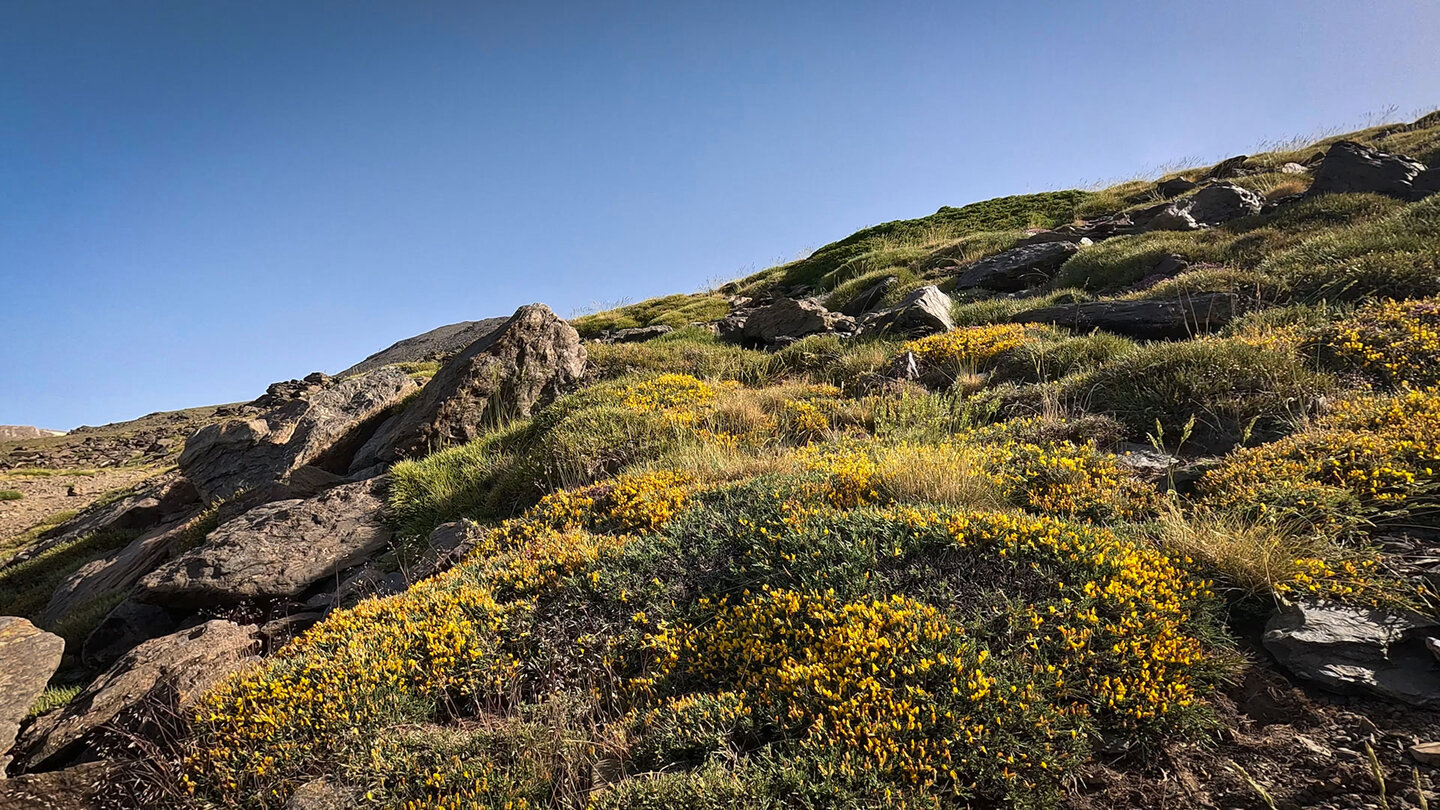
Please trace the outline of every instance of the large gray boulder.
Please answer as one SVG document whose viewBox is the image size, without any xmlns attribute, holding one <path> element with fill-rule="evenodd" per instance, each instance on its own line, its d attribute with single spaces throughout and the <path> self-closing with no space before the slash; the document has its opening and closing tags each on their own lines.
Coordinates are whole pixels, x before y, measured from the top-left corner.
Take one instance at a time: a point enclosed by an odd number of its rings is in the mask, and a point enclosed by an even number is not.
<svg viewBox="0 0 1440 810">
<path fill-rule="evenodd" d="M 869 334 L 923 335 L 951 331 L 954 327 L 951 311 L 954 301 L 932 284 L 913 291 L 894 307 L 866 316 L 862 332 Z"/>
<path fill-rule="evenodd" d="M 15 742 L 20 725 L 45 689 L 61 661 L 65 645 L 61 638 L 38 629 L 26 619 L 14 617 L 0 617 L 0 780 L 4 779 L 6 768 L 10 761 L 9 753 Z"/>
<path fill-rule="evenodd" d="M 188 440 L 178 462 L 181 472 L 195 485 L 207 502 L 228 499 L 242 491 L 264 487 L 284 480 L 289 473 L 307 464 L 335 473 L 346 473 L 355 451 L 389 410 L 419 387 L 417 382 L 398 368 L 384 367 L 354 378 L 327 384 L 314 393 L 293 400 L 256 418 L 232 420 L 204 427 Z"/>
<path fill-rule="evenodd" d="M 66 707 L 42 715 L 27 729 L 17 749 L 17 759 L 27 772 L 58 767 L 80 758 L 94 758 L 104 750 L 95 744 L 106 732 L 142 729 L 190 706 L 212 686 L 226 676 L 253 663 L 256 644 L 252 635 L 256 628 L 213 619 L 195 627 L 148 641 L 128 653 L 88 686 Z"/>
<path fill-rule="evenodd" d="M 260 506 L 216 528 L 202 544 L 178 556 L 140 580 L 141 598 L 151 603 L 175 607 L 201 607 L 233 604 L 256 598 L 282 598 L 299 596 L 317 582 L 359 563 L 385 548 L 392 537 L 381 516 L 383 479 L 372 479 L 336 487 L 311 499 L 279 501 Z"/>
<path fill-rule="evenodd" d="M 1277 610 L 1268 622 L 1262 643 L 1280 664 L 1300 678 L 1337 691 L 1368 692 L 1418 706 L 1440 706 L 1440 664 L 1425 646 L 1426 636 L 1440 631 L 1434 622 L 1417 616 L 1307 600 Z"/>
<path fill-rule="evenodd" d="M 381 426 L 372 439 L 356 454 L 350 470 L 356 472 L 383 463 L 420 456 L 447 446 L 465 443 L 510 420 L 524 418 L 579 380 L 585 368 L 587 354 L 576 330 L 541 303 L 521 307 L 503 326 L 472 344 L 441 368 L 411 405 Z"/>
<path fill-rule="evenodd" d="M 1049 281 L 1069 257 L 1078 252 L 1080 246 L 1068 241 L 1054 241 L 1017 247 L 977 261 L 967 267 L 959 276 L 955 284 L 956 289 L 981 288 L 1005 292 L 1019 291 Z"/>
<path fill-rule="evenodd" d="M 1024 311 L 1012 317 L 1012 321 L 1018 323 L 1046 323 L 1064 326 L 1082 332 L 1100 329 L 1118 334 L 1145 339 L 1182 339 L 1217 330 L 1227 324 L 1243 311 L 1243 300 L 1234 293 L 1206 293 L 1165 300 L 1132 300 L 1081 302 Z"/>
<path fill-rule="evenodd" d="M 743 342 L 761 345 L 771 345 L 812 335 L 830 332 L 852 332 L 855 328 L 854 320 L 840 313 L 830 311 L 816 301 L 781 298 L 750 312 L 741 331 Z"/>
<path fill-rule="evenodd" d="M 1384 152 L 1350 141 L 1340 141 L 1331 146 L 1314 174 L 1314 180 L 1306 193 L 1310 195 L 1370 192 L 1406 198 L 1412 196 L 1413 181 L 1426 169 L 1425 165 L 1412 159 Z"/>
<path fill-rule="evenodd" d="M 1209 185 L 1192 195 L 1173 202 L 1160 211 L 1149 223 L 1150 230 L 1193 230 L 1197 228 L 1221 224 L 1238 218 L 1259 213 L 1264 205 L 1263 199 L 1253 191 L 1231 183 L 1222 182 Z"/>
</svg>

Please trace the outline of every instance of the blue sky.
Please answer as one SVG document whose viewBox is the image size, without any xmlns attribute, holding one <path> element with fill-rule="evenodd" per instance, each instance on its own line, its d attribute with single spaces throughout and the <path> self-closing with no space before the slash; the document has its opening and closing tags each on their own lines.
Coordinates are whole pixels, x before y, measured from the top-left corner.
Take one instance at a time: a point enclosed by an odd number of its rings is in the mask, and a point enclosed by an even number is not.
<svg viewBox="0 0 1440 810">
<path fill-rule="evenodd" d="M 1365 124 L 1365 115 L 1395 104 L 1402 119 L 1440 104 L 1440 2 L 1412 2 L 1000 3 L 451 3 L 0 0 L 0 422 L 65 428 L 137 417 L 145 412 L 254 398 L 271 381 L 342 368 L 396 340 L 448 322 L 509 314 L 517 305 L 543 300 L 564 316 L 589 303 L 696 290 L 708 280 L 751 273 L 868 225 L 986 198 L 1126 178 L 1181 158 L 1213 159 L 1258 148 L 1260 141 Z"/>
</svg>

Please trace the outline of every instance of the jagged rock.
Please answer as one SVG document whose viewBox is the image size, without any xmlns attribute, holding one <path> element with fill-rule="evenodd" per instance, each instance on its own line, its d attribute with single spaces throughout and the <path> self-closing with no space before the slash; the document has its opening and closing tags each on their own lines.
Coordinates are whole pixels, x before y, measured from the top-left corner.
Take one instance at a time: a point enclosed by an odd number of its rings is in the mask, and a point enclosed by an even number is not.
<svg viewBox="0 0 1440 810">
<path fill-rule="evenodd" d="M 1217 164 L 1201 176 L 1201 180 L 1221 180 L 1242 175 L 1244 165 L 1248 159 L 1248 155 L 1238 155 L 1224 160 Z"/>
<path fill-rule="evenodd" d="M 106 783 L 112 766 L 105 762 L 89 762 L 56 771 L 23 775 L 10 779 L 0 779 L 0 806 L 9 810 L 98 810 L 103 807 L 115 807 L 113 789 Z M 110 802 L 101 802 L 107 793 L 111 793 Z"/>
<path fill-rule="evenodd" d="M 746 320 L 741 334 L 745 343 L 763 345 L 772 345 L 785 339 L 793 340 L 810 335 L 828 332 L 854 332 L 854 320 L 839 313 L 830 311 L 816 301 L 781 298 L 768 305 L 753 310 Z"/>
<path fill-rule="evenodd" d="M 1148 446 L 1130 443 L 1122 443 L 1116 456 L 1117 463 L 1136 477 L 1149 482 L 1163 481 L 1182 464 L 1181 459 Z"/>
<path fill-rule="evenodd" d="M 894 287 L 898 280 L 896 276 L 888 276 L 863 290 L 839 310 L 844 315 L 851 317 L 860 317 L 878 306 L 890 289 Z"/>
<path fill-rule="evenodd" d="M 1303 164 L 1293 162 L 1289 162 L 1282 165 L 1280 169 L 1281 173 L 1291 175 L 1301 175 L 1309 173 L 1309 169 Z"/>
<path fill-rule="evenodd" d="M 138 581 L 180 550 L 193 533 L 189 520 L 159 527 L 141 536 L 114 554 L 86 563 L 57 586 L 48 602 L 37 618 L 43 626 L 53 626 L 67 615 L 108 594 L 129 591 Z"/>
<path fill-rule="evenodd" d="M 409 375 L 395 367 L 384 367 L 358 377 L 338 382 L 252 419 L 239 419 L 208 426 L 195 433 L 187 442 L 178 462 L 181 472 L 192 481 L 208 503 L 229 498 L 242 491 L 279 482 L 296 469 L 310 464 L 336 474 L 348 472 L 351 457 L 389 410 L 419 386 Z"/>
<path fill-rule="evenodd" d="M 1350 141 L 1340 141 L 1331 146 L 1314 174 L 1314 180 L 1306 193 L 1313 196 L 1322 194 L 1370 192 L 1405 198 L 1411 196 L 1414 179 L 1427 169 L 1422 163 L 1405 157 L 1384 152 Z"/>
<path fill-rule="evenodd" d="M 1076 244 L 1066 241 L 1054 241 L 1017 247 L 977 261 L 968 266 L 959 276 L 955 285 L 956 289 L 982 288 L 1007 292 L 1019 291 L 1049 281 L 1056 273 L 1062 264 L 1080 249 Z"/>
<path fill-rule="evenodd" d="M 1197 187 L 1197 183 L 1182 177 L 1178 177 L 1158 182 L 1157 185 L 1157 190 L 1163 199 L 1169 199 L 1193 190 Z"/>
<path fill-rule="evenodd" d="M 1412 745 L 1407 751 L 1413 759 L 1420 763 L 1434 767 L 1440 766 L 1440 742 L 1425 742 Z"/>
<path fill-rule="evenodd" d="M 129 731 L 138 733 L 186 708 L 221 678 L 250 664 L 256 645 L 252 635 L 256 628 L 213 619 L 201 625 L 148 641 L 131 651 L 89 685 L 66 707 L 41 716 L 26 730 L 17 749 L 17 759 L 28 772 L 64 765 L 78 757 L 92 758 L 103 751 L 103 746 L 90 745 L 107 731 Z"/>
<path fill-rule="evenodd" d="M 368 558 L 387 546 L 392 534 L 381 519 L 380 479 L 374 479 L 336 487 L 311 499 L 278 501 L 256 508 L 214 530 L 203 544 L 176 557 L 141 580 L 142 598 L 150 603 L 178 607 L 198 607 L 232 604 L 254 598 L 297 597 L 315 583 Z"/>
<path fill-rule="evenodd" d="M 1440 706 L 1440 663 L 1426 650 L 1424 637 L 1438 628 L 1432 621 L 1412 614 L 1402 614 L 1307 600 L 1280 609 L 1268 621 L 1262 643 L 1280 664 L 1299 677 L 1339 691 L 1366 691 L 1417 706 Z"/>
<path fill-rule="evenodd" d="M 440 448 L 469 441 L 495 425 L 530 416 L 533 409 L 549 401 L 580 379 L 584 371 L 587 355 L 576 330 L 541 303 L 521 307 L 503 326 L 477 341 L 445 364 L 424 388 L 417 401 L 382 425 L 371 440 L 356 454 L 350 469 L 352 473 L 380 463 L 419 456 Z"/>
<path fill-rule="evenodd" d="M 86 638 L 81 649 L 81 662 L 92 670 L 106 669 L 126 653 L 147 641 L 176 631 L 181 624 L 170 610 L 130 598 L 117 605 Z"/>
<path fill-rule="evenodd" d="M 5 770 L 10 761 L 9 753 L 14 743 L 22 721 L 43 692 L 62 659 L 65 643 L 60 637 L 38 629 L 26 619 L 14 617 L 0 617 L 0 780 L 4 780 Z"/>
<path fill-rule="evenodd" d="M 1150 221 L 1148 227 L 1152 230 L 1193 230 L 1199 227 L 1220 224 L 1238 218 L 1259 213 L 1265 204 L 1263 200 L 1257 193 L 1230 183 L 1213 183 L 1193 195 L 1171 203 Z"/>
<path fill-rule="evenodd" d="M 749 315 L 749 310 L 735 311 L 714 323 L 715 333 L 720 340 L 732 343 L 739 343 L 743 341 L 744 331 Z"/>
<path fill-rule="evenodd" d="M 927 334 L 950 331 L 955 327 L 951 317 L 952 299 L 933 285 L 928 285 L 912 292 L 894 307 L 872 314 L 866 318 L 863 331 L 869 334 L 895 333 L 902 334 Z"/>
<path fill-rule="evenodd" d="M 605 334 L 600 341 L 607 343 L 627 343 L 647 341 L 664 335 L 674 331 L 672 327 L 665 325 L 652 325 L 650 326 L 616 329 Z"/>
<path fill-rule="evenodd" d="M 1081 302 L 1026 311 L 1013 316 L 1012 321 L 1018 323 L 1047 323 L 1069 327 L 1077 331 L 1086 332 L 1097 328 L 1123 335 L 1148 339 L 1183 339 L 1223 327 L 1242 312 L 1242 300 L 1234 293 L 1206 293 L 1170 300 L 1133 300 Z"/>
<path fill-rule="evenodd" d="M 336 375 L 344 378 L 368 372 L 387 365 L 420 362 L 446 359 L 492 333 L 508 321 L 504 316 L 473 321 L 461 322 L 435 328 L 430 331 L 399 341 Z"/>
</svg>

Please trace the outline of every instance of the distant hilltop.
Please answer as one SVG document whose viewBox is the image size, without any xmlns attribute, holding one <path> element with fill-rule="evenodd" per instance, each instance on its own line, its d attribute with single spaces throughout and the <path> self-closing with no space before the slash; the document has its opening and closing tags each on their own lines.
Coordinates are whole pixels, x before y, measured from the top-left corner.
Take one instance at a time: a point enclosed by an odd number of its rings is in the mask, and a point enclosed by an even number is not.
<svg viewBox="0 0 1440 810">
<path fill-rule="evenodd" d="M 0 425 L 0 440 L 11 439 L 28 439 L 64 435 L 65 431 L 52 430 L 29 426 Z"/>
</svg>

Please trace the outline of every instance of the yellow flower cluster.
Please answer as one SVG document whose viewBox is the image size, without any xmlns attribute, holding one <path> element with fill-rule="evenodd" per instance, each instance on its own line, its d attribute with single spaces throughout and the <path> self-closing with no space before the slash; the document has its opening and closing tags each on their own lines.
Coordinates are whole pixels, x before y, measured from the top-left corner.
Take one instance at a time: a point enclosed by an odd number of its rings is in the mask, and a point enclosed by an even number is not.
<svg viewBox="0 0 1440 810">
<path fill-rule="evenodd" d="M 1027 328 L 1019 324 L 995 324 L 962 328 L 910 341 L 903 345 L 902 351 L 912 352 L 922 364 L 953 373 L 963 370 L 975 370 L 1001 354 L 1023 344 Z"/>
<path fill-rule="evenodd" d="M 623 476 L 579 489 L 559 491 L 546 496 L 530 511 L 528 517 L 555 527 L 580 527 L 595 530 L 624 532 L 641 531 L 656 531 L 678 513 L 695 490 L 695 483 L 690 476 L 675 471 L 661 471 Z"/>
<path fill-rule="evenodd" d="M 1343 401 L 1303 431 L 1272 443 L 1239 450 L 1227 457 L 1223 465 L 1207 474 L 1199 485 L 1207 505 L 1278 521 L 1302 520 L 1323 529 L 1345 530 L 1434 507 L 1434 490 L 1440 483 L 1440 391 L 1407 390 L 1393 396 L 1363 397 Z"/>
<path fill-rule="evenodd" d="M 674 373 L 660 375 L 625 387 L 616 393 L 619 403 L 629 408 L 644 411 L 666 411 L 680 409 L 692 409 L 712 404 L 718 394 L 715 387 L 690 375 Z"/>
<path fill-rule="evenodd" d="M 1374 302 L 1361 307 L 1354 315 L 1324 329 L 1322 339 L 1340 360 L 1356 366 L 1388 384 L 1434 385 L 1440 382 L 1440 297 L 1420 300 Z"/>
</svg>

